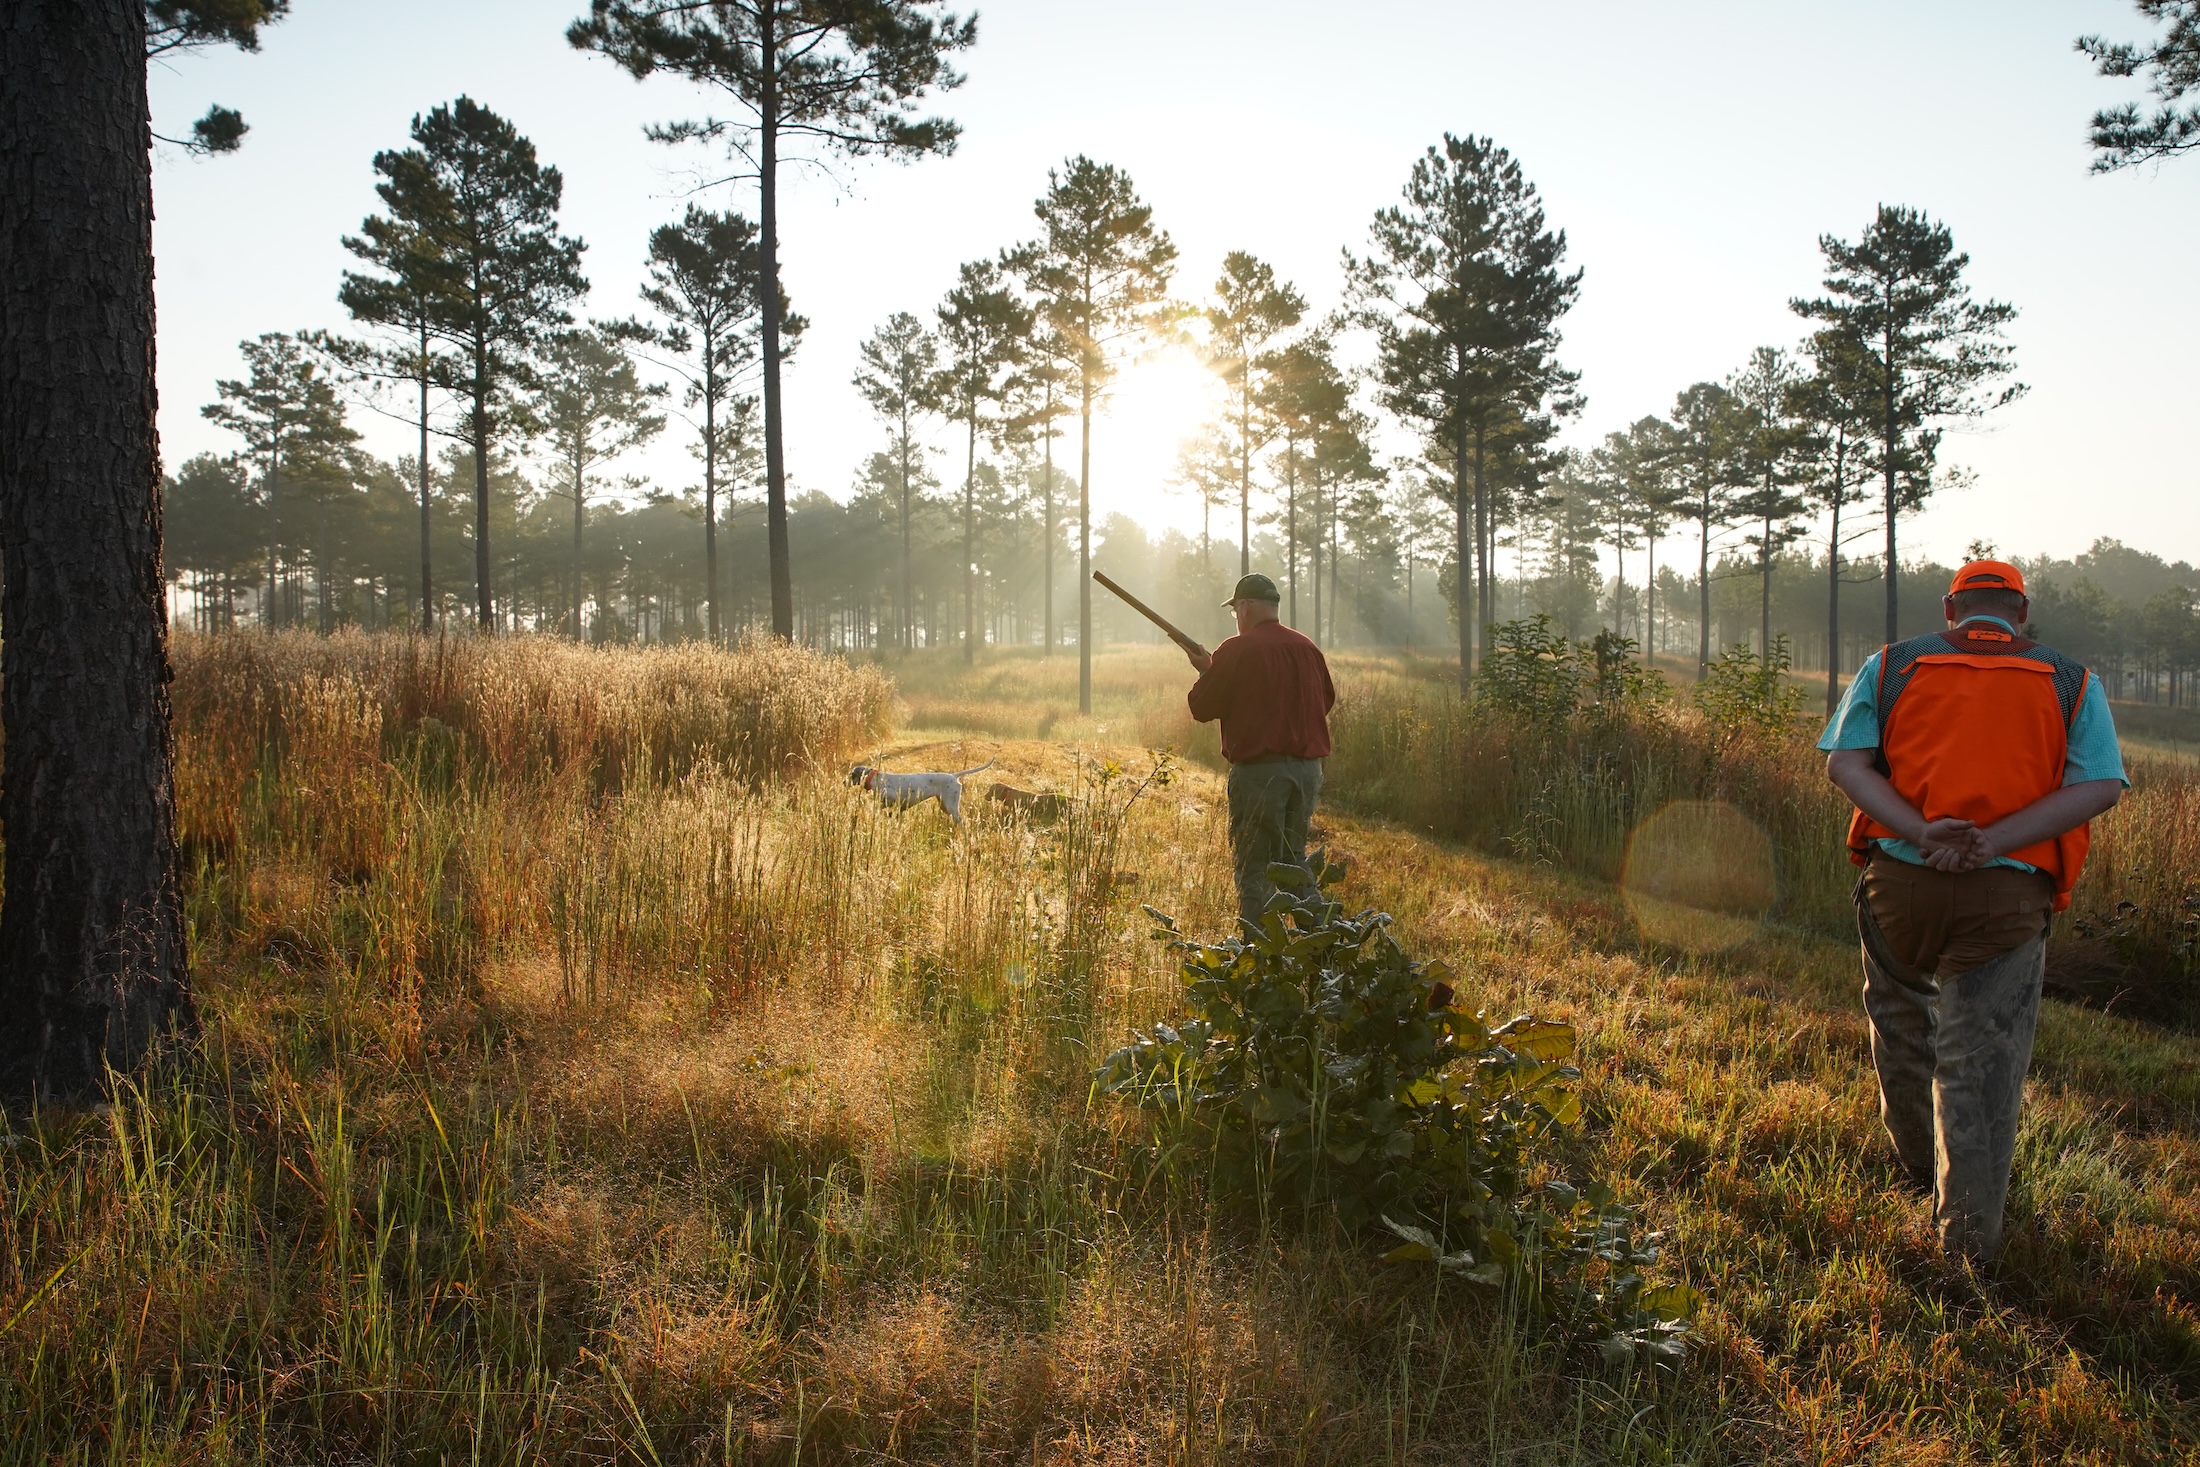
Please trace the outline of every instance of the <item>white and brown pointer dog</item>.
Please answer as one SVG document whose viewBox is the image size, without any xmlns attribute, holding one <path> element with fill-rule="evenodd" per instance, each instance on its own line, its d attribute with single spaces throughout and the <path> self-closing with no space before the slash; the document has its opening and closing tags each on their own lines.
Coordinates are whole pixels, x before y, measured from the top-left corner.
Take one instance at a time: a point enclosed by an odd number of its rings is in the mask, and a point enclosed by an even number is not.
<svg viewBox="0 0 2200 1467">
<path fill-rule="evenodd" d="M 962 791 L 960 780 L 991 767 L 994 761 L 988 760 L 985 764 L 957 772 L 889 773 L 867 765 L 855 765 L 849 774 L 849 782 L 871 792 L 883 803 L 898 810 L 908 809 L 937 798 L 953 824 L 960 826 L 963 822 L 960 810 Z"/>
</svg>

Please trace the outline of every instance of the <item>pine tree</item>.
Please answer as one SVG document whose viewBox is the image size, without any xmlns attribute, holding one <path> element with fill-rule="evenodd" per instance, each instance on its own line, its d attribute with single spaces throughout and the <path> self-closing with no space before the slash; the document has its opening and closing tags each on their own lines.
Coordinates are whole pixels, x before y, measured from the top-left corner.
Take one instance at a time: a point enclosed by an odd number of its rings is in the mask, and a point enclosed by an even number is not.
<svg viewBox="0 0 2200 1467">
<path fill-rule="evenodd" d="M 912 570 L 913 510 L 931 476 L 925 460 L 929 450 L 918 438 L 918 423 L 932 411 L 932 389 L 938 370 L 938 340 L 914 315 L 897 311 L 859 347 L 861 366 L 852 382 L 887 426 L 891 437 L 899 541 L 897 615 L 897 645 L 908 651 L 916 646 Z"/>
<path fill-rule="evenodd" d="M 328 375 L 302 350 L 296 337 L 272 332 L 239 344 L 249 372 L 245 380 L 220 380 L 216 385 L 219 400 L 202 408 L 203 417 L 238 434 L 261 467 L 261 500 L 266 526 L 266 593 L 261 608 L 263 624 L 272 628 L 284 622 L 279 603 L 279 566 L 285 478 L 305 483 L 359 436 L 346 424 L 343 406 Z"/>
<path fill-rule="evenodd" d="M 557 487 L 548 492 L 572 503 L 572 549 L 568 595 L 570 636 L 582 639 L 582 548 L 592 471 L 650 442 L 665 426 L 665 417 L 651 409 L 667 394 L 662 386 L 642 382 L 623 332 L 599 326 L 556 332 L 543 346 L 540 377 L 527 408 L 557 469 Z M 711 640 L 719 640 L 715 546 L 706 549 L 709 568 L 706 591 Z"/>
<path fill-rule="evenodd" d="M 235 625 L 235 594 L 240 581 L 247 581 L 258 562 L 262 512 L 251 491 L 249 467 L 236 456 L 222 457 L 202 453 L 185 462 L 163 490 L 164 559 L 171 577 L 187 572 L 194 576 L 199 630 L 227 629 Z M 208 599 L 209 580 L 220 591 L 218 610 Z"/>
<path fill-rule="evenodd" d="M 1737 446 L 1739 472 L 1747 481 L 1733 504 L 1738 517 L 1757 523 L 1760 531 L 1749 539 L 1758 552 L 1761 599 L 1760 656 L 1772 649 L 1771 594 L 1773 562 L 1778 552 L 1803 533 L 1797 519 L 1807 503 L 1795 490 L 1802 472 L 1798 458 L 1804 442 L 1797 395 L 1803 384 L 1803 374 L 1786 352 L 1774 347 L 1759 347 L 1726 384 L 1744 418 Z"/>
<path fill-rule="evenodd" d="M 1365 259 L 1348 259 L 1361 319 L 1376 331 L 1386 406 L 1450 440 L 1460 575 L 1460 673 L 1462 690 L 1471 684 L 1478 618 L 1486 626 L 1491 611 L 1489 553 L 1495 528 L 1485 475 L 1493 438 L 1546 414 L 1576 409 L 1575 374 L 1557 365 L 1558 321 L 1577 299 L 1582 272 L 1561 273 L 1566 237 L 1546 230 L 1538 194 L 1509 153 L 1487 138 L 1448 135 L 1416 162 L 1404 191 L 1404 205 L 1379 212 L 1372 226 L 1373 250 Z M 1468 614 L 1467 579 L 1471 568 L 1480 571 L 1477 613 Z"/>
<path fill-rule="evenodd" d="M 1931 465 L 1941 423 L 1974 419 L 2019 397 L 2028 389 L 2021 381 L 1993 390 L 2014 368 L 2013 351 L 2002 335 L 2017 309 L 2002 302 L 1974 302 L 1962 277 L 1970 257 L 1955 250 L 1950 230 L 1916 210 L 1882 204 L 1874 221 L 1853 246 L 1831 235 L 1820 236 L 1828 296 L 1791 301 L 1791 310 L 1821 323 L 1832 348 L 1853 359 L 1874 405 L 1873 430 L 1877 437 L 1883 492 L 1886 639 L 1898 641 L 1898 519 L 1902 512 L 1919 508 L 1932 486 Z"/>
<path fill-rule="evenodd" d="M 650 136 L 665 143 L 724 140 L 758 182 L 762 361 L 768 540 L 774 634 L 792 639 L 794 621 L 781 403 L 782 332 L 778 176 L 784 150 L 809 146 L 828 156 L 914 158 L 953 151 L 960 129 L 948 119 L 914 117 L 914 104 L 931 90 L 951 90 L 963 81 L 946 59 L 975 43 L 976 23 L 940 9 L 935 0 L 591 0 L 590 14 L 567 30 L 572 46 L 601 52 L 639 79 L 664 70 L 714 90 L 740 108 L 742 118 L 677 123 L 650 129 Z"/>
<path fill-rule="evenodd" d="M 463 96 L 411 121 L 412 148 L 376 155 L 377 191 L 389 215 L 361 226 L 370 249 L 354 251 L 384 272 L 378 276 L 347 276 L 346 284 L 361 301 L 421 301 L 429 335 L 450 348 L 450 388 L 468 404 L 467 436 L 475 469 L 475 569 L 477 620 L 484 632 L 496 627 L 488 472 L 499 438 L 525 421 L 519 394 L 533 381 L 530 359 L 549 333 L 572 322 L 568 306 L 588 290 L 578 264 L 585 245 L 557 232 L 556 214 L 562 195 L 561 173 L 538 163 L 533 145 L 500 116 Z"/>
<path fill-rule="evenodd" d="M 2179 102 L 2200 90 L 2200 0 L 2134 0 L 2142 16 L 2150 22 L 2168 22 L 2168 29 L 2158 40 L 2142 45 L 2108 42 L 2096 34 L 2080 38 L 2075 47 L 2094 62 L 2102 77 L 2129 78 L 2150 73 L 2149 89 L 2158 105 L 2150 115 L 2142 116 L 2137 102 L 2095 112 L 2089 138 L 2096 151 L 2091 170 L 2098 174 L 2174 157 L 2200 147 L 2200 105 Z"/>
<path fill-rule="evenodd" d="M 1605 453 L 1628 514 L 1646 549 L 1646 565 L 1641 646 L 1646 666 L 1653 661 L 1656 647 L 1657 544 L 1670 527 L 1674 507 L 1682 491 L 1675 479 L 1673 461 L 1674 437 L 1669 424 L 1652 415 L 1607 438 Z"/>
<path fill-rule="evenodd" d="M 1668 458 L 1682 496 L 1676 503 L 1681 516 L 1695 521 L 1699 530 L 1698 682 L 1708 676 L 1711 660 L 1711 547 L 1714 536 L 1734 523 L 1736 493 L 1750 482 L 1739 452 L 1747 421 L 1730 391 L 1717 383 L 1699 382 L 1679 393 L 1671 418 Z"/>
<path fill-rule="evenodd" d="M 1822 334 L 1809 344 L 1814 370 L 1798 387 L 1796 406 L 1802 432 L 1801 457 L 1805 472 L 1804 493 L 1810 501 L 1830 512 L 1827 537 L 1826 712 L 1830 720 L 1838 706 L 1841 635 L 1840 622 L 1843 553 L 1849 537 L 1843 534 L 1843 510 L 1860 501 L 1868 479 L 1862 449 L 1867 440 L 1871 410 L 1859 363 L 1840 338 Z"/>
<path fill-rule="evenodd" d="M 1254 453 L 1266 445 L 1268 424 L 1256 422 L 1255 409 L 1261 397 L 1269 344 L 1302 320 L 1307 303 L 1289 283 L 1278 283 L 1272 267 L 1244 250 L 1225 255 L 1222 272 L 1214 284 L 1214 302 L 1202 311 L 1209 333 L 1207 356 L 1235 403 L 1240 517 L 1240 577 L 1250 572 L 1250 470 Z"/>
<path fill-rule="evenodd" d="M 145 0 L 145 59 L 160 60 L 182 51 L 229 45 L 250 53 L 259 50 L 260 28 L 277 23 L 289 14 L 289 0 Z M 190 138 L 153 137 L 200 156 L 237 151 L 249 128 L 239 112 L 216 104 L 194 123 Z"/>
<path fill-rule="evenodd" d="M 314 333 L 309 339 L 373 391 L 402 385 L 417 392 L 417 503 L 419 515 L 419 601 L 422 631 L 433 629 L 438 615 L 433 573 L 431 492 L 429 481 L 432 389 L 448 388 L 459 376 L 456 362 L 439 349 L 434 317 L 436 295 L 446 270 L 436 235 L 421 222 L 393 216 L 365 218 L 359 236 L 343 238 L 344 248 L 380 271 L 370 276 L 346 271 L 337 296 L 356 321 L 382 328 L 379 339 L 359 342 Z M 391 203 L 388 181 L 377 187 Z"/>
<path fill-rule="evenodd" d="M 0 825 L 7 832 L 0 906 L 0 1097 L 53 1100 L 96 1094 L 110 1071 L 136 1071 L 164 1038 L 196 1032 L 177 859 L 157 437 L 147 10 L 141 0 L 13 0 L 0 10 L 0 625 L 0 716 L 10 777 L 0 784 Z"/>
<path fill-rule="evenodd" d="M 1318 490 L 1313 454 L 1323 432 L 1346 410 L 1351 392 L 1334 360 L 1334 343 L 1326 333 L 1315 333 L 1286 347 L 1264 354 L 1259 364 L 1261 383 L 1257 406 L 1262 420 L 1282 443 L 1280 458 L 1286 555 L 1285 617 L 1289 625 L 1298 628 L 1298 570 L 1303 543 L 1300 487 L 1302 475 Z M 1318 632 L 1321 617 L 1314 617 Z"/>
<path fill-rule="evenodd" d="M 1641 516 L 1633 482 L 1627 472 L 1628 435 L 1616 432 L 1608 434 L 1603 444 L 1583 455 L 1580 475 L 1594 504 L 1601 538 L 1615 550 L 1615 585 L 1611 630 L 1623 634 L 1626 624 L 1626 553 L 1640 543 Z"/>
<path fill-rule="evenodd" d="M 997 445 L 1011 429 L 1006 410 L 1013 373 L 1024 360 L 1033 323 L 1032 313 L 1006 284 L 1000 263 L 988 260 L 966 263 L 960 268 L 958 282 L 938 309 L 938 338 L 946 359 L 931 383 L 930 398 L 939 411 L 964 427 L 966 440 L 963 522 L 964 663 L 974 662 L 978 633 L 976 609 L 977 505 L 976 501 L 977 449 L 981 434 Z"/>
<path fill-rule="evenodd" d="M 1049 173 L 1049 190 L 1034 205 L 1042 226 L 1042 237 L 1007 257 L 1035 296 L 1044 325 L 1062 342 L 1073 365 L 1080 425 L 1079 512 L 1079 609 L 1080 713 L 1091 712 L 1091 426 L 1093 409 L 1131 345 L 1165 328 L 1176 316 L 1166 294 L 1177 253 L 1167 234 L 1153 229 L 1151 208 L 1140 200 L 1127 173 L 1079 154 Z"/>
<path fill-rule="evenodd" d="M 1039 491 L 1041 556 L 1042 656 L 1051 657 L 1058 639 L 1054 581 L 1058 548 L 1057 504 L 1066 499 L 1066 475 L 1056 468 L 1053 454 L 1058 422 L 1070 409 L 1068 386 L 1075 376 L 1075 364 L 1067 343 L 1047 325 L 1041 314 L 1034 313 L 1021 365 L 1010 381 L 1010 429 L 1019 443 L 1036 436 L 1041 445 L 1041 463 L 1031 477 Z M 1004 268 L 1020 269 L 1014 257 L 1003 256 Z"/>
<path fill-rule="evenodd" d="M 1322 636 L 1324 604 L 1327 609 L 1326 640 L 1333 645 L 1339 639 L 1340 585 L 1344 536 L 1358 506 L 1365 507 L 1367 489 L 1380 484 L 1384 476 L 1374 460 L 1372 444 L 1373 420 L 1352 407 L 1349 385 L 1340 375 L 1334 384 L 1343 391 L 1323 404 L 1324 410 L 1316 423 L 1310 464 L 1315 482 L 1315 545 L 1316 633 Z M 1328 574 L 1326 603 L 1322 591 L 1323 553 L 1325 549 Z"/>
<path fill-rule="evenodd" d="M 1211 580 L 1212 564 L 1211 539 L 1211 519 L 1214 509 L 1225 504 L 1243 479 L 1237 452 L 1240 441 L 1225 424 L 1210 424 L 1180 443 L 1171 482 L 1197 497 L 1202 507 L 1201 554 L 1202 576 Z"/>
<path fill-rule="evenodd" d="M 687 381 L 686 406 L 702 409 L 699 444 L 704 473 L 705 580 L 709 636 L 714 643 L 723 640 L 717 536 L 721 466 L 729 446 L 727 429 L 743 424 L 743 400 L 734 397 L 739 381 L 760 356 L 762 256 L 756 228 L 737 213 L 715 213 L 691 205 L 679 223 L 659 226 L 650 236 L 647 279 L 639 294 L 669 325 L 653 339 L 675 357 L 675 368 Z M 783 342 L 789 352 L 805 324 L 778 302 Z"/>
</svg>

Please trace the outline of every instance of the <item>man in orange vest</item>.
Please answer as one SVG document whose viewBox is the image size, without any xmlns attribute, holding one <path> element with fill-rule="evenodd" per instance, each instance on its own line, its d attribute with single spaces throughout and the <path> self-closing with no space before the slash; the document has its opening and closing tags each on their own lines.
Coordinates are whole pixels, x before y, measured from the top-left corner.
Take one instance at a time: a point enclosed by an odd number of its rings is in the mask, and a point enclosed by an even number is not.
<svg viewBox="0 0 2200 1467">
<path fill-rule="evenodd" d="M 2023 1085 L 2032 1047 L 2051 915 L 2067 906 L 2086 854 L 2090 820 L 2115 806 L 2128 785 L 2104 691 L 2085 667 L 2021 634 L 2030 612 L 2020 569 L 2006 562 L 1980 559 L 1958 570 L 1944 604 L 1949 630 L 1896 643 L 1866 659 L 1820 741 L 1831 779 L 1857 806 L 1847 844 L 1864 872 L 1856 888 L 1868 1017 L 1884 1123 L 1911 1184 L 1930 1198 L 1942 1249 L 1988 1262 L 1998 1251 Z"/>
</svg>

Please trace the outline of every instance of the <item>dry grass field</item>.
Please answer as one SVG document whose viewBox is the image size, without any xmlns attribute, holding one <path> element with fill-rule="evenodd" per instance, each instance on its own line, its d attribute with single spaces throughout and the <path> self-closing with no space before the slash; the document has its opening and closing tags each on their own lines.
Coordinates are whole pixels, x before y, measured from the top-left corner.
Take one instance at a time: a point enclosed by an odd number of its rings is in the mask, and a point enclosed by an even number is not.
<svg viewBox="0 0 2200 1467">
<path fill-rule="evenodd" d="M 2200 1460 L 2200 1037 L 2058 1002 L 2044 1014 L 2002 1265 L 1985 1274 L 1942 1260 L 1879 1139 L 1851 950 L 1807 919 L 1646 928 L 1620 888 L 1551 860 L 1509 860 L 1339 806 L 1319 823 L 1354 863 L 1345 898 L 1393 912 L 1408 948 L 1455 964 L 1468 1002 L 1577 1024 L 1589 1121 L 1547 1165 L 1610 1178 L 1671 1237 L 1660 1269 L 1707 1297 L 1681 1366 L 1620 1366 L 1547 1330 L 1516 1298 L 1380 1259 L 1387 1242 L 1325 1226 L 1280 1228 L 1088 1083 L 1099 1055 L 1173 1007 L 1177 979 L 1139 904 L 1219 932 L 1230 907 L 1220 782 L 1182 713 L 1175 655 L 1133 650 L 1099 659 L 1095 715 L 1074 716 L 1075 658 L 923 659 L 879 673 L 784 650 L 592 652 L 541 642 L 432 646 L 299 636 L 184 642 L 176 687 L 202 1051 L 97 1112 L 13 1118 L 0 1158 L 0 1462 L 1263 1463 L 2165 1463 Z M 933 806 L 892 814 L 844 782 L 846 763 L 869 756 L 893 770 L 996 764 L 971 782 L 960 832 Z M 1060 822 L 1003 817 L 983 793 L 994 780 L 1066 796 Z M 1148 787 L 1157 743 L 1187 751 L 1182 779 Z M 1413 674 L 1340 658 L 1340 682 Z"/>
</svg>

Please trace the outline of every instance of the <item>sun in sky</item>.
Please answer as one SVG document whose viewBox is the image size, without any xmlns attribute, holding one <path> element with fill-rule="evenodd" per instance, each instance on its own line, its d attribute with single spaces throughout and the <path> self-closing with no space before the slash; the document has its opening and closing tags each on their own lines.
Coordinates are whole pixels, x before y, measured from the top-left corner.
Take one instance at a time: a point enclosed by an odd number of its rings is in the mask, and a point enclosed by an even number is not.
<svg viewBox="0 0 2200 1467">
<path fill-rule="evenodd" d="M 1138 519 L 1152 533 L 1171 527 L 1197 535 L 1201 508 L 1196 493 L 1175 482 L 1179 449 L 1214 419 L 1222 404 L 1219 380 L 1192 344 L 1171 343 L 1127 362 L 1095 415 L 1092 472 L 1095 522 L 1116 511 Z M 1075 419 L 1071 418 L 1057 447 L 1057 463 L 1077 452 Z"/>
</svg>

